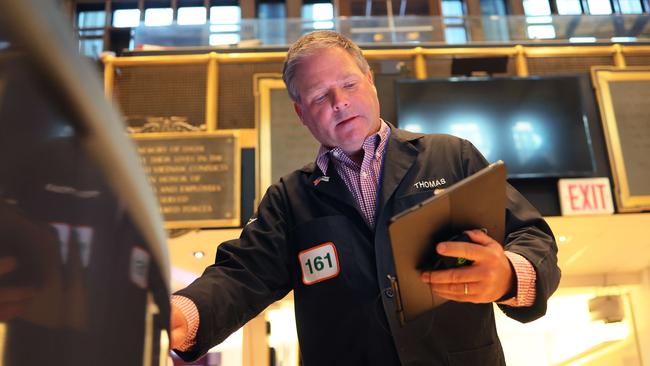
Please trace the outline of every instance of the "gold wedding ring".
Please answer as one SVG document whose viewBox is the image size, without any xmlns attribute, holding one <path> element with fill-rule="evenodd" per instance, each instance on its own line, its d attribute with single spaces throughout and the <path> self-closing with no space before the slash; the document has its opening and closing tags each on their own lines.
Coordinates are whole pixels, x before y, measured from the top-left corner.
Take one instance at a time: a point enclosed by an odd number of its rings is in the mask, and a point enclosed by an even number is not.
<svg viewBox="0 0 650 366">
<path fill-rule="evenodd" d="M 466 283 L 464 283 L 464 295 L 468 295 L 468 284 Z"/>
</svg>

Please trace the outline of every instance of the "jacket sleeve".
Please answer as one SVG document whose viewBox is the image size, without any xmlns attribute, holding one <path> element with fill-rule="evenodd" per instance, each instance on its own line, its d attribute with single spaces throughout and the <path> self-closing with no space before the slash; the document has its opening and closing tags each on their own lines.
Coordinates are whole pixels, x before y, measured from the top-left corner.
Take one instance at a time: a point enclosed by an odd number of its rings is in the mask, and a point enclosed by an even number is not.
<svg viewBox="0 0 650 366">
<path fill-rule="evenodd" d="M 187 287 L 175 293 L 193 300 L 199 312 L 199 328 L 197 332 L 195 345 L 186 352 L 176 352 L 183 360 L 192 361 L 204 354 L 212 347 L 221 342 L 272 303 L 282 298 L 290 291 L 291 283 L 288 256 L 286 213 L 284 202 L 284 195 L 278 183 L 268 190 L 259 207 L 257 215 L 250 220 L 243 230 L 240 238 L 222 243 L 217 250 L 215 264 L 208 267 L 200 277 Z"/>
<path fill-rule="evenodd" d="M 539 318 L 546 313 L 548 299 L 558 287 L 561 273 L 557 263 L 557 245 L 552 231 L 539 212 L 511 185 L 507 184 L 506 191 L 506 217 L 505 240 L 504 246 L 506 250 L 519 254 L 528 260 L 534 268 L 536 273 L 536 296 L 533 305 L 529 307 L 512 307 L 505 305 L 498 305 L 506 315 L 521 322 L 529 322 Z M 467 175 L 474 173 L 487 165 L 487 161 L 473 145 L 467 141 L 463 141 L 462 153 L 464 169 Z"/>
</svg>

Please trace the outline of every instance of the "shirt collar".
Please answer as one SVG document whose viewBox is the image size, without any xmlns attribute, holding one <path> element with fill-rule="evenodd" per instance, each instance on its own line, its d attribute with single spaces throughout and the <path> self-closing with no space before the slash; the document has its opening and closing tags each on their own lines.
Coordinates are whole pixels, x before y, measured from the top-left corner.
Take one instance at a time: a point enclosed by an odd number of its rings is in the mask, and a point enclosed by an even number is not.
<svg viewBox="0 0 650 366">
<path fill-rule="evenodd" d="M 373 154 L 379 155 L 375 158 L 380 158 L 383 153 L 383 148 L 381 151 L 377 151 L 379 146 L 384 146 L 387 139 L 390 134 L 390 128 L 386 122 L 380 119 L 380 127 L 379 131 L 367 137 L 362 144 L 362 148 L 366 152 L 370 150 Z M 342 154 L 350 161 L 352 160 L 338 147 L 331 148 L 321 145 L 318 152 L 316 160 L 316 164 L 324 174 L 327 174 L 327 169 L 331 155 Z"/>
</svg>

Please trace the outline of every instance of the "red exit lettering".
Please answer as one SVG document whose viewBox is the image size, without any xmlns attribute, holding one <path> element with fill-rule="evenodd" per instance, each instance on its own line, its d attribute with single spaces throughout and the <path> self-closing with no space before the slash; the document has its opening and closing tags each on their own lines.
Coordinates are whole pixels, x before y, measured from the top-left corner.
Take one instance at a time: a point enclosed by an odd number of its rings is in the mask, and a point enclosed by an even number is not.
<svg viewBox="0 0 650 366">
<path fill-rule="evenodd" d="M 586 184 L 574 183 L 568 185 L 569 196 L 571 209 L 575 211 L 587 211 L 598 210 L 607 208 L 607 204 L 605 200 L 605 184 L 592 184 L 590 183 Z"/>
</svg>

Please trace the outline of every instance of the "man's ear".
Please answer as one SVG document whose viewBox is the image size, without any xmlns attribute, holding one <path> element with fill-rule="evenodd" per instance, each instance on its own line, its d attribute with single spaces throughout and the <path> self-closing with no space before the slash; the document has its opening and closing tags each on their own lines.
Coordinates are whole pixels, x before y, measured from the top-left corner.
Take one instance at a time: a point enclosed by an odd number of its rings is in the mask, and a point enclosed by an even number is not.
<svg viewBox="0 0 650 366">
<path fill-rule="evenodd" d="M 303 124 L 304 124 L 302 110 L 300 106 L 297 102 L 293 102 L 293 104 L 294 110 Z"/>
</svg>

